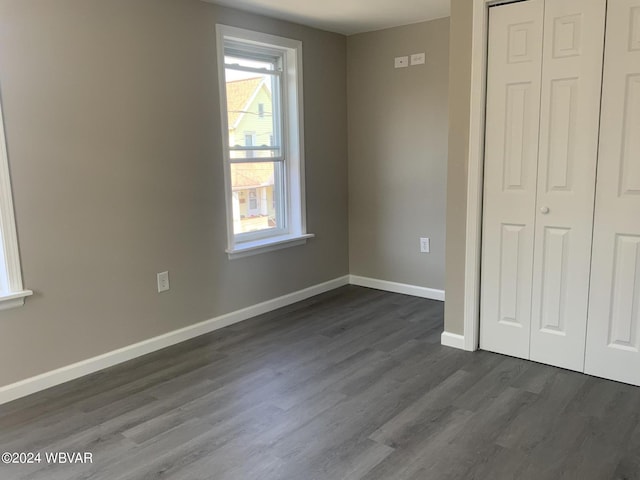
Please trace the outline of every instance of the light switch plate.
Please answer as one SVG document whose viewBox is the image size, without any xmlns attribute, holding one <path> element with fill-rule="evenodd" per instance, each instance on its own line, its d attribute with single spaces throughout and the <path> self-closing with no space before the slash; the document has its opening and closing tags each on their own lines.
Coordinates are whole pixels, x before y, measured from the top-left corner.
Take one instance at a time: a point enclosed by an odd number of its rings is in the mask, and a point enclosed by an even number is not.
<svg viewBox="0 0 640 480">
<path fill-rule="evenodd" d="M 402 57 L 395 57 L 395 68 L 405 68 L 409 66 L 409 58 L 408 56 L 404 56 Z"/>
<path fill-rule="evenodd" d="M 423 52 L 424 53 L 420 53 L 412 54 L 411 56 L 410 63 L 412 66 L 417 65 L 425 64 L 425 53 Z"/>
</svg>

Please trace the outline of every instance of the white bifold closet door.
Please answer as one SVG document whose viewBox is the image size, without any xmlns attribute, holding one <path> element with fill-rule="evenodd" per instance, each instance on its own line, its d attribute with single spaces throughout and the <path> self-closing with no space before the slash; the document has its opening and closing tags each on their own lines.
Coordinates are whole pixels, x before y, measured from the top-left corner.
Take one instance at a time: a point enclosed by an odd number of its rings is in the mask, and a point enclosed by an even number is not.
<svg viewBox="0 0 640 480">
<path fill-rule="evenodd" d="M 530 356 L 532 360 L 580 371 L 584 369 L 585 342 L 588 308 L 596 169 L 598 157 L 598 144 L 606 6 L 606 0 L 546 0 L 545 5 L 545 21 L 537 192 L 537 210 L 533 278 Z"/>
<path fill-rule="evenodd" d="M 529 0 L 490 8 L 485 153 L 480 348 L 583 371 L 586 333 L 593 217 L 606 0 Z"/>
<path fill-rule="evenodd" d="M 544 10 L 544 0 L 530 0 L 490 9 L 486 119 L 481 288 L 481 322 L 480 345 L 483 349 L 525 358 L 529 356 L 532 281 L 536 208 L 537 173 Z"/>
<path fill-rule="evenodd" d="M 591 374 L 640 385 L 640 0 L 610 0 L 607 15 L 607 37 L 603 83 L 602 114 L 591 276 L 591 287 L 585 371 Z"/>
</svg>

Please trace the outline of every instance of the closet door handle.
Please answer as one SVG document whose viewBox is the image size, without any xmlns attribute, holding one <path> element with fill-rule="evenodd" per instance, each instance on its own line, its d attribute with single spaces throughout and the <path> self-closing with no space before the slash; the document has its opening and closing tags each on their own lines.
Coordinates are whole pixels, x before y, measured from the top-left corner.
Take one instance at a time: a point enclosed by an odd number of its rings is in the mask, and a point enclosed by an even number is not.
<svg viewBox="0 0 640 480">
<path fill-rule="evenodd" d="M 549 213 L 550 211 L 549 207 L 545 206 L 540 208 L 540 212 L 545 215 Z"/>
</svg>

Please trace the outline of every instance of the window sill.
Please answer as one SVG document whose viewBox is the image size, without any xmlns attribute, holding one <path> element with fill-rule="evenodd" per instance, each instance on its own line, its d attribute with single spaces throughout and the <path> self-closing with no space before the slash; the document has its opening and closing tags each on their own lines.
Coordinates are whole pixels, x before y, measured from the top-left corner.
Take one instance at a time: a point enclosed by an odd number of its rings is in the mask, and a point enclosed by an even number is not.
<svg viewBox="0 0 640 480">
<path fill-rule="evenodd" d="M 315 237 L 315 234 L 304 234 L 300 235 L 291 235 L 275 237 L 248 242 L 237 245 L 232 249 L 226 250 L 230 259 L 236 259 L 291 247 L 306 244 L 307 239 Z"/>
<path fill-rule="evenodd" d="M 17 307 L 24 305 L 24 299 L 29 296 L 30 296 L 34 293 L 29 290 L 24 290 L 17 292 L 10 293 L 8 294 L 0 295 L 0 310 L 4 310 Z"/>
</svg>

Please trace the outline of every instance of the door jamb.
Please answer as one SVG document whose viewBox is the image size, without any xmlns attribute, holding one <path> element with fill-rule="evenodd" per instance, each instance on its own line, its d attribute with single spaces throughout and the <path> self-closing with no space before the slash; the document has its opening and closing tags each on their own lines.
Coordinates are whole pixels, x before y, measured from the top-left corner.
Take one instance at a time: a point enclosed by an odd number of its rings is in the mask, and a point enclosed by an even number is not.
<svg viewBox="0 0 640 480">
<path fill-rule="evenodd" d="M 497 5 L 513 3 L 519 0 L 473 0 L 472 27 L 472 46 L 469 138 L 467 189 L 465 261 L 464 311 L 464 350 L 474 351 L 479 348 L 480 314 L 480 287 L 483 186 L 484 152 L 486 100 L 487 53 L 489 18 L 489 7 Z"/>
</svg>

